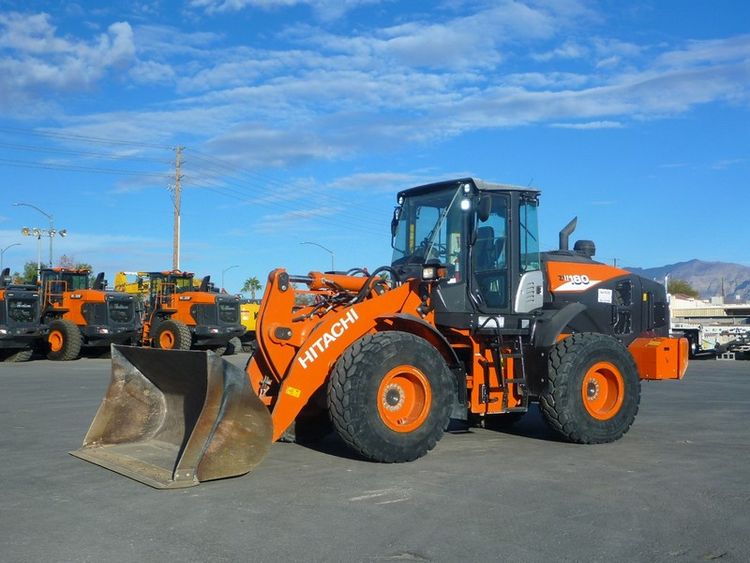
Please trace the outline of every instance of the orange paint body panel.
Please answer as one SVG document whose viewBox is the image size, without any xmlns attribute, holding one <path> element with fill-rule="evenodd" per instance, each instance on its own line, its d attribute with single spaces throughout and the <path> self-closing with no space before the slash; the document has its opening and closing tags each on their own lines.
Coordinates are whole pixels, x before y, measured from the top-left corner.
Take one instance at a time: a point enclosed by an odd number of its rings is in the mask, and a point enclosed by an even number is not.
<svg viewBox="0 0 750 563">
<path fill-rule="evenodd" d="M 48 290 L 46 294 L 47 298 L 47 303 L 52 310 L 65 310 L 61 318 L 68 320 L 79 326 L 87 326 L 88 323 L 83 313 L 83 306 L 87 303 L 104 303 L 106 300 L 106 295 L 103 291 L 89 289 L 70 291 L 65 287 L 62 291 Z"/>
<path fill-rule="evenodd" d="M 638 338 L 631 343 L 629 350 L 637 365 L 640 378 L 648 380 L 677 379 L 682 379 L 687 368 L 689 343 L 685 338 L 660 338 Z"/>
<path fill-rule="evenodd" d="M 474 414 L 496 414 L 504 412 L 505 407 L 512 408 L 522 405 L 522 393 L 514 383 L 507 383 L 508 394 L 505 398 L 501 384 L 500 375 L 494 366 L 491 350 L 480 343 L 472 340 L 467 336 L 473 347 L 473 366 L 471 374 L 467 376 L 467 386 L 470 412 Z M 502 375 L 506 380 L 513 379 L 518 366 L 513 357 L 507 357 L 513 352 L 509 349 L 503 349 Z"/>
<path fill-rule="evenodd" d="M 560 291 L 583 291 L 604 282 L 618 277 L 630 275 L 630 272 L 604 264 L 589 264 L 574 262 L 548 262 L 547 266 L 549 290 L 553 292 Z"/>
</svg>

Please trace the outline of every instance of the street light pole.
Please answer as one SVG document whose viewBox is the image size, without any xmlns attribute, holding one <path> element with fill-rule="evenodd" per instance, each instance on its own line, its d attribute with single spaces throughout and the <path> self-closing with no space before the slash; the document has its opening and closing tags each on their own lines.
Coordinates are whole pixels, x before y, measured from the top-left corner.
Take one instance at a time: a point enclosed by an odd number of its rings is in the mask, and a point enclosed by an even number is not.
<svg viewBox="0 0 750 563">
<path fill-rule="evenodd" d="M 55 230 L 53 222 L 53 215 L 49 214 L 35 205 L 22 202 L 15 202 L 13 206 L 22 206 L 31 207 L 45 216 L 49 222 L 49 229 L 46 231 L 39 230 L 43 233 L 47 234 L 49 237 L 49 267 L 53 267 L 53 238 L 56 233 L 63 237 L 67 236 L 67 232 L 64 228 L 59 232 Z M 37 237 L 40 238 L 41 234 Z"/>
<path fill-rule="evenodd" d="M 67 236 L 67 232 L 64 228 L 58 232 L 53 229 L 49 230 L 35 227 L 33 228 L 23 227 L 21 233 L 25 236 L 33 236 L 37 238 L 38 242 L 37 247 L 38 251 L 37 268 L 37 281 L 40 281 L 41 259 L 41 237 L 44 235 L 50 237 L 50 249 L 51 247 L 51 239 L 56 233 L 63 237 Z M 50 267 L 52 267 L 52 263 L 50 261 Z"/>
<path fill-rule="evenodd" d="M 3 259 L 5 251 L 14 246 L 17 246 L 21 244 L 16 242 L 11 244 L 0 250 L 0 272 L 2 272 L 3 268 Z"/>
<path fill-rule="evenodd" d="M 303 245 L 306 244 L 316 246 L 322 249 L 327 252 L 331 255 L 331 270 L 335 272 L 335 256 L 333 251 L 327 248 L 320 244 L 313 242 L 306 241 L 304 242 L 299 243 Z"/>
<path fill-rule="evenodd" d="M 23 227 L 21 233 L 25 236 L 35 236 L 37 239 L 37 283 L 39 283 L 41 279 L 40 275 L 41 265 L 41 237 L 44 230 L 37 228 L 33 228 Z"/>
<path fill-rule="evenodd" d="M 240 265 L 232 265 L 222 270 L 221 275 L 221 289 L 223 293 L 224 291 L 224 274 L 229 270 L 240 267 L 238 266 Z"/>
</svg>

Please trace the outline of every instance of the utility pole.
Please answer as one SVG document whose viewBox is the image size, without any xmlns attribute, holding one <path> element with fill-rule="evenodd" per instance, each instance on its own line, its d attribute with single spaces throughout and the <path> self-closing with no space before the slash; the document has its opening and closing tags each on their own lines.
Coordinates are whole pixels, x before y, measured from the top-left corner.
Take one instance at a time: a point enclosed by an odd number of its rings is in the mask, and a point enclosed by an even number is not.
<svg viewBox="0 0 750 563">
<path fill-rule="evenodd" d="M 174 149 L 176 153 L 175 164 L 174 205 L 174 218 L 173 241 L 173 253 L 172 270 L 180 270 L 180 228 L 181 206 L 181 171 L 183 146 L 178 146 Z"/>
</svg>

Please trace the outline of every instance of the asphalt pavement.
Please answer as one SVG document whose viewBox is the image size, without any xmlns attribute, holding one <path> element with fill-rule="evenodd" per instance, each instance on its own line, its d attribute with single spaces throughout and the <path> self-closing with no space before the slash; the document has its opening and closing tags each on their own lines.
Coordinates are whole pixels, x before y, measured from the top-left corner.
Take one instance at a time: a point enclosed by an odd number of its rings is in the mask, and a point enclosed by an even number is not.
<svg viewBox="0 0 750 563">
<path fill-rule="evenodd" d="M 640 411 L 630 432 L 616 443 L 588 447 L 560 442 L 548 431 L 537 411 L 532 411 L 508 433 L 481 429 L 446 435 L 433 452 L 412 463 L 389 465 L 367 462 L 353 457 L 335 437 L 313 447 L 277 442 L 257 470 L 243 477 L 206 483 L 190 489 L 158 491 L 67 454 L 79 447 L 109 382 L 110 360 L 84 358 L 74 362 L 34 361 L 22 364 L 0 364 L 0 560 L 4 562 L 257 561 L 630 561 L 750 561 L 750 361 L 693 361 L 684 381 L 644 382 Z M 246 353 L 229 359 L 244 367 Z"/>
</svg>

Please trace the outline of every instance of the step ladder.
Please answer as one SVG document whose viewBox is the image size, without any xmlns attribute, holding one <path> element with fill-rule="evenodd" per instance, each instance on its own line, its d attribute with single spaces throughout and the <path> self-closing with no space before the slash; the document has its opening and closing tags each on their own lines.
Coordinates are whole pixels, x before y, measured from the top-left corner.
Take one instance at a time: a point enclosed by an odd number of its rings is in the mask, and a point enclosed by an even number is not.
<svg viewBox="0 0 750 563">
<path fill-rule="evenodd" d="M 520 335 L 515 338 L 513 350 L 510 354 L 503 354 L 502 350 L 505 342 L 502 335 L 498 335 L 492 338 L 488 346 L 491 352 L 493 366 L 498 376 L 500 387 L 492 388 L 487 384 L 480 384 L 480 392 L 481 402 L 487 404 L 498 400 L 490 398 L 490 393 L 502 391 L 502 413 L 527 412 L 529 404 L 529 392 L 526 371 L 522 337 Z M 520 377 L 506 377 L 504 371 L 504 362 L 505 358 L 519 359 L 520 371 Z M 514 384 L 521 395 L 521 405 L 513 407 L 508 407 L 508 396 L 510 384 Z M 514 361 L 514 371 L 518 371 L 516 365 Z"/>
</svg>

